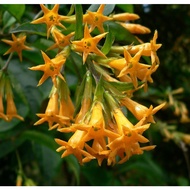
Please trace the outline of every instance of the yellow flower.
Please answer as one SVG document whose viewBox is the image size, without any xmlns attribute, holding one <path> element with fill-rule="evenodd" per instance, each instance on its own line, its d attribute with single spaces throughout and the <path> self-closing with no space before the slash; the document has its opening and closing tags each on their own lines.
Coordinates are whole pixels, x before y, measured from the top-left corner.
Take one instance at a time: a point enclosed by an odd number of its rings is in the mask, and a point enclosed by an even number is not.
<svg viewBox="0 0 190 190">
<path fill-rule="evenodd" d="M 88 162 L 92 159 L 94 159 L 94 156 L 93 156 L 84 150 L 83 151 L 84 145 L 84 141 L 82 139 L 86 133 L 87 132 L 83 131 L 77 130 L 70 138 L 68 141 L 68 142 L 58 139 L 55 139 L 56 143 L 60 145 L 62 145 L 55 151 L 59 152 L 63 150 L 64 150 L 64 152 L 61 157 L 65 157 L 71 154 L 73 154 L 78 160 L 81 165 L 86 162 Z"/>
<path fill-rule="evenodd" d="M 109 130 L 108 131 L 105 127 L 105 123 L 102 110 L 102 106 L 100 102 L 98 102 L 93 106 L 90 120 L 86 125 L 84 121 L 84 123 L 74 124 L 70 127 L 72 128 L 76 128 L 74 129 L 84 131 L 86 132 L 86 134 L 83 138 L 83 141 L 87 142 L 88 141 L 92 140 L 92 139 L 97 141 L 104 150 L 106 149 L 106 142 L 105 137 L 113 137 L 111 138 L 117 137 L 117 135 Z"/>
<path fill-rule="evenodd" d="M 120 157 L 120 161 L 118 163 L 120 164 L 124 162 L 130 158 L 133 154 L 141 154 L 143 153 L 142 149 L 139 144 L 139 142 L 142 143 L 146 143 L 150 141 L 142 135 L 143 132 L 149 128 L 150 124 L 142 125 L 138 123 L 134 126 L 124 115 L 122 111 L 118 108 L 117 108 L 113 111 L 113 115 L 115 119 L 118 129 L 118 133 L 120 136 L 116 138 L 111 140 L 108 145 L 111 151 L 108 160 L 108 164 L 112 164 L 111 163 L 115 164 L 115 157 L 118 155 Z M 148 148 L 144 148 L 144 150 L 148 150 L 153 148 L 156 146 L 153 146 Z"/>
<path fill-rule="evenodd" d="M 103 4 L 98 8 L 97 12 L 92 12 L 88 10 L 87 9 L 87 13 L 84 15 L 83 16 L 83 23 L 85 23 L 90 24 L 90 28 L 89 30 L 90 32 L 94 30 L 94 28 L 96 28 L 97 27 L 100 32 L 100 33 L 104 33 L 104 29 L 103 24 L 105 21 L 112 20 L 112 18 L 105 16 L 103 14 L 104 9 L 105 5 Z"/>
<path fill-rule="evenodd" d="M 150 41 L 151 47 L 151 61 L 152 65 L 156 64 L 160 64 L 159 59 L 156 53 L 156 52 L 158 49 L 158 47 L 161 47 L 161 44 L 156 44 L 156 41 L 158 37 L 158 33 L 156 29 L 153 37 L 154 38 Z"/>
<path fill-rule="evenodd" d="M 134 34 L 147 34 L 151 32 L 152 31 L 148 28 L 139 24 L 125 23 L 120 23 L 120 25 L 121 25 L 131 33 Z"/>
<path fill-rule="evenodd" d="M 127 97 L 126 97 L 122 99 L 121 98 L 121 103 L 125 106 L 126 106 L 127 109 L 139 120 L 143 119 L 143 124 L 149 122 L 155 123 L 153 116 L 154 114 L 165 106 L 165 103 L 163 103 L 158 106 L 154 108 L 153 107 L 151 104 L 150 108 L 148 108 L 145 106 L 136 102 L 131 99 Z"/>
<path fill-rule="evenodd" d="M 102 148 L 102 147 L 99 143 L 98 141 L 94 140 L 92 144 L 92 146 L 90 146 L 87 144 L 85 144 L 85 147 L 88 152 L 97 159 L 99 167 L 100 166 L 101 166 L 103 160 L 108 158 L 108 156 L 111 150 L 106 149 L 106 150 Z"/>
<path fill-rule="evenodd" d="M 132 57 L 129 52 L 125 49 L 124 50 L 124 58 L 113 60 L 108 63 L 109 65 L 110 66 L 119 70 L 120 70 L 120 72 L 118 76 L 119 78 L 125 76 L 125 75 L 129 75 L 133 84 L 136 89 L 138 85 L 138 80 L 136 79 L 140 78 L 141 74 L 142 73 L 146 73 L 150 67 L 150 65 L 146 65 L 146 64 L 139 63 L 139 61 L 141 57 L 143 49 L 141 49 Z"/>
<path fill-rule="evenodd" d="M 22 62 L 22 50 L 30 50 L 32 49 L 24 44 L 26 39 L 26 36 L 21 36 L 17 38 L 13 33 L 12 36 L 13 41 L 4 39 L 2 39 L 2 41 L 10 45 L 12 47 L 3 54 L 6 55 L 12 52 L 17 52 L 18 55 L 21 62 Z"/>
<path fill-rule="evenodd" d="M 150 42 L 144 43 L 137 45 L 133 45 L 125 46 L 125 47 L 128 51 L 131 54 L 135 54 L 141 50 L 139 49 L 143 49 L 142 54 L 142 55 L 147 56 L 151 56 L 153 50 L 155 52 L 163 45 L 161 44 L 156 44 L 156 40 L 158 37 L 158 33 L 156 29 L 153 37 L 153 38 Z"/>
<path fill-rule="evenodd" d="M 99 42 L 107 33 L 107 32 L 96 36 L 94 37 L 91 36 L 87 25 L 86 23 L 84 30 L 84 38 L 79 41 L 72 41 L 73 45 L 74 45 L 73 47 L 75 51 L 78 51 L 83 53 L 83 62 L 84 64 L 86 60 L 89 53 L 93 52 L 94 53 L 105 58 L 107 57 L 97 48 L 98 41 Z"/>
<path fill-rule="evenodd" d="M 74 32 L 72 32 L 65 36 L 65 35 L 61 33 L 58 29 L 54 29 L 53 32 L 52 31 L 55 40 L 55 44 L 54 44 L 47 49 L 47 51 L 50 50 L 57 48 L 59 49 L 58 52 L 60 52 L 63 48 L 71 43 L 70 40 L 71 38 L 74 34 Z"/>
<path fill-rule="evenodd" d="M 118 14 L 114 14 L 112 18 L 113 18 L 113 20 L 126 22 L 127 21 L 135 20 L 140 18 L 139 15 L 132 13 L 120 13 Z"/>
<path fill-rule="evenodd" d="M 5 119 L 3 120 L 8 120 L 7 116 L 4 114 L 4 109 L 3 102 L 3 98 L 1 94 L 0 95 L 0 118 Z"/>
<path fill-rule="evenodd" d="M 32 24 L 36 24 L 45 23 L 47 26 L 47 38 L 49 38 L 50 34 L 50 32 L 53 26 L 59 26 L 63 28 L 64 30 L 65 28 L 61 23 L 61 21 L 66 19 L 68 18 L 67 16 L 63 16 L 58 14 L 59 6 L 58 4 L 54 5 L 53 9 L 51 10 L 50 10 L 42 4 L 40 4 L 40 6 L 44 14 L 43 17 L 39 18 L 38 19 L 31 22 Z"/>
<path fill-rule="evenodd" d="M 14 117 L 22 121 L 24 121 L 24 118 L 17 114 L 17 110 L 12 96 L 11 94 L 7 94 L 6 97 L 7 95 L 7 100 L 6 98 L 7 104 L 7 109 L 6 111 L 7 121 L 11 121 Z"/>
<path fill-rule="evenodd" d="M 56 91 L 52 93 L 49 100 L 46 110 L 44 114 L 38 113 L 39 114 L 35 114 L 42 119 L 39 119 L 36 123 L 35 121 L 34 125 L 39 125 L 45 122 L 48 122 L 49 127 L 49 131 L 50 130 L 54 129 L 54 127 L 52 127 L 54 123 L 59 123 L 60 125 L 65 124 L 67 124 L 69 119 L 68 117 L 60 116 L 59 115 L 59 107 L 58 109 L 59 104 L 58 99 L 58 95 L 57 91 Z"/>
<path fill-rule="evenodd" d="M 45 62 L 45 64 L 44 65 L 40 65 L 29 68 L 31 70 L 39 70 L 44 72 L 44 73 L 37 86 L 41 85 L 48 77 L 51 77 L 53 82 L 55 85 L 56 87 L 56 76 L 58 76 L 63 80 L 65 80 L 61 74 L 60 72 L 61 68 L 65 62 L 66 60 L 66 58 L 62 55 L 61 54 L 54 58 L 55 59 L 51 59 L 42 51 L 41 51 L 43 58 Z"/>
</svg>

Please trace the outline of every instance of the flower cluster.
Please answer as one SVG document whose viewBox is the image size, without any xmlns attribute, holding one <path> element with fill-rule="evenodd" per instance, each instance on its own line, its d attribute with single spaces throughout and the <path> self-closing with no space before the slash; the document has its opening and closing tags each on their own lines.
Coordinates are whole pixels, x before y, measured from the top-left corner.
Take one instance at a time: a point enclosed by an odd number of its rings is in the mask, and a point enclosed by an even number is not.
<svg viewBox="0 0 190 190">
<path fill-rule="evenodd" d="M 44 72 L 37 85 L 38 86 L 42 85 L 49 77 L 52 82 L 52 87 L 49 93 L 49 100 L 44 113 L 37 113 L 39 120 L 34 123 L 34 125 L 39 125 L 47 121 L 50 131 L 55 129 L 61 133 L 70 133 L 70 139 L 63 139 L 55 138 L 56 143 L 59 145 L 58 152 L 63 151 L 62 158 L 72 154 L 78 159 L 80 164 L 86 163 L 95 158 L 100 166 L 105 159 L 108 165 L 122 164 L 135 154 L 142 154 L 144 150 L 150 150 L 154 149 L 154 145 L 147 144 L 149 141 L 143 134 L 150 126 L 154 121 L 154 114 L 162 108 L 166 103 L 162 103 L 154 108 L 153 105 L 147 107 L 133 100 L 134 93 L 140 89 L 148 90 L 148 84 L 153 82 L 152 75 L 158 68 L 160 63 L 157 55 L 157 51 L 162 45 L 157 43 L 158 33 L 156 30 L 150 42 L 145 43 L 135 36 L 138 34 L 146 34 L 151 32 L 149 28 L 133 22 L 137 19 L 139 19 L 139 15 L 132 13 L 126 13 L 116 14 L 106 10 L 104 3 L 98 7 L 97 11 L 88 10 L 84 15 L 80 5 L 75 5 L 75 15 L 71 10 L 69 14 L 65 16 L 58 13 L 60 5 L 56 4 L 52 9 L 48 9 L 45 5 L 40 5 L 43 13 L 42 17 L 34 19 L 30 24 L 45 24 L 47 31 L 47 39 L 53 41 L 53 44 L 45 51 L 40 50 L 44 63 L 28 68 L 33 71 L 40 71 Z M 7 65 L 0 72 L 0 117 L 9 122 L 13 117 L 23 120 L 18 114 L 13 99 L 13 94 L 11 90 L 10 80 L 5 77 L 5 72 Z M 68 82 L 65 76 L 65 67 L 69 64 L 77 65 L 79 61 L 85 73 L 82 79 L 80 85 L 76 91 L 75 99 L 69 88 Z M 22 50 L 28 50 L 32 49 L 25 45 L 26 36 L 17 37 L 12 33 L 13 41 L 7 40 L 2 41 L 12 46 L 4 55 L 15 52 L 18 53 L 20 61 L 22 61 Z M 7 102 L 7 110 L 5 115 L 3 98 L 5 95 Z M 52 49 L 57 54 L 53 57 L 50 57 L 47 52 Z M 120 29 L 123 37 L 128 39 L 119 39 L 117 33 Z M 135 118 L 127 117 L 127 112 L 130 112 Z M 72 58 L 73 54 L 78 60 L 77 64 Z M 141 143 L 147 143 L 142 148 Z M 120 45 L 120 40 L 122 40 L 123 45 Z"/>
<path fill-rule="evenodd" d="M 82 15 L 83 30 L 83 35 L 79 35 L 81 31 L 78 29 L 67 32 L 67 28 L 62 26 L 62 22 L 77 25 L 77 15 L 63 16 L 58 14 L 59 5 L 55 5 L 52 10 L 47 9 L 44 5 L 41 5 L 44 15 L 36 20 L 32 21 L 32 24 L 46 23 L 47 27 L 47 39 L 51 36 L 55 43 L 47 50 L 58 49 L 58 52 L 55 58 L 51 59 L 43 52 L 41 53 L 46 64 L 32 67 L 29 69 L 43 71 L 44 74 L 37 85 L 41 85 L 48 77 L 52 77 L 52 88 L 45 113 L 38 113 L 39 120 L 33 125 L 38 125 L 44 122 L 48 122 L 49 126 L 49 130 L 56 129 L 62 133 L 71 133 L 71 138 L 62 140 L 57 138 L 55 140 L 60 147 L 56 151 L 63 151 L 62 157 L 72 154 L 77 158 L 80 164 L 87 162 L 95 158 L 101 166 L 103 159 L 107 160 L 107 165 L 113 165 L 117 163 L 123 163 L 129 159 L 132 155 L 138 154 L 142 154 L 144 150 L 150 150 L 154 149 L 155 145 L 148 145 L 143 147 L 139 144 L 150 142 L 147 138 L 143 136 L 143 132 L 147 130 L 154 121 L 153 115 L 164 106 L 165 102 L 153 108 L 152 104 L 149 108 L 136 102 L 132 99 L 134 92 L 142 88 L 148 90 L 148 82 L 153 83 L 151 75 L 156 71 L 160 63 L 156 52 L 162 45 L 156 43 L 159 34 L 156 30 L 152 40 L 146 43 L 128 44 L 119 47 L 110 36 L 111 30 L 105 24 L 113 23 L 118 25 L 131 34 L 144 34 L 152 32 L 147 27 L 129 22 L 140 18 L 137 14 L 130 13 L 103 15 L 105 5 L 101 5 L 96 12 L 88 11 Z M 81 56 L 81 61 L 86 69 L 86 73 L 78 89 L 75 103 L 71 97 L 67 82 L 63 76 L 64 72 L 64 67 L 67 62 L 67 58 L 74 52 Z M 136 124 L 133 124 L 124 114 L 124 108 L 132 113 L 136 119 Z M 143 57 L 150 57 L 150 63 L 143 63 Z"/>
</svg>

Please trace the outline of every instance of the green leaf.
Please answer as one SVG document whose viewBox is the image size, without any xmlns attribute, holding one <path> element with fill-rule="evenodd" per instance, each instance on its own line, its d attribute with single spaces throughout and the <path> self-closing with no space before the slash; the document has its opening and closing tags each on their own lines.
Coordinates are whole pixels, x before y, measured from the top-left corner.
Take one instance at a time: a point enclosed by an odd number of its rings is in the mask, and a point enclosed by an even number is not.
<svg viewBox="0 0 190 190">
<path fill-rule="evenodd" d="M 43 132 L 32 130 L 26 130 L 28 131 L 24 131 L 19 137 L 19 139 L 23 140 L 27 140 L 34 141 L 36 143 L 41 144 L 48 147 L 53 150 L 55 151 L 58 147 L 57 143 L 54 140 L 54 138 L 51 138 L 53 137 L 46 134 Z"/>
<path fill-rule="evenodd" d="M 10 26 L 14 23 L 15 23 L 16 20 L 15 17 L 14 17 L 7 11 L 6 10 L 3 16 L 3 24 L 4 26 L 3 27 L 4 29 Z"/>
<path fill-rule="evenodd" d="M 78 161 L 74 155 L 70 155 L 66 157 L 65 156 L 65 161 L 66 161 L 68 165 L 70 170 L 73 172 L 76 179 L 76 185 L 79 185 L 80 181 L 80 166 L 78 162 Z"/>
<path fill-rule="evenodd" d="M 2 4 L 1 6 L 17 19 L 19 22 L 24 13 L 25 9 L 25 5 L 23 4 Z"/>
<path fill-rule="evenodd" d="M 113 36 L 114 34 L 115 39 L 117 42 L 125 45 L 134 43 L 135 44 L 139 44 L 139 41 L 135 38 L 136 37 L 132 34 L 126 29 L 119 24 L 115 22 L 109 21 L 105 21 L 107 22 L 104 22 L 105 27 L 109 27 L 109 31 L 112 31 Z M 119 30 L 119 34 L 118 36 L 118 32 Z"/>
<path fill-rule="evenodd" d="M 43 36 L 46 36 L 46 25 L 44 24 L 31 24 L 30 22 L 26 22 L 11 30 L 11 33 L 24 32 L 30 33 L 31 34 L 35 34 Z"/>
<path fill-rule="evenodd" d="M 83 38 L 83 12 L 82 5 L 78 4 L 76 4 L 75 7 L 76 23 L 75 35 L 74 40 L 78 40 L 82 38 Z"/>
<path fill-rule="evenodd" d="M 101 50 L 105 55 L 109 53 L 111 47 L 115 39 L 114 35 L 113 35 L 111 30 L 109 30 L 109 26 L 107 27 L 108 29 L 108 34 L 106 35 L 106 39 L 104 44 L 102 48 L 101 49 Z"/>
<path fill-rule="evenodd" d="M 101 186 L 108 186 L 113 184 L 114 178 L 113 174 L 112 172 L 108 172 L 107 168 L 103 167 L 99 167 L 96 160 L 95 160 L 88 163 L 82 168 L 81 172 L 85 177 L 90 186 L 96 186 L 98 185 Z"/>
<path fill-rule="evenodd" d="M 22 139 L 11 140 L 13 139 L 6 141 L 0 143 L 0 158 L 4 157 L 4 156 L 13 151 L 25 141 Z"/>
<path fill-rule="evenodd" d="M 51 149 L 47 146 L 41 145 L 43 144 L 38 144 L 34 143 L 33 146 L 34 153 L 37 158 L 39 164 L 43 177 L 45 180 L 45 185 L 51 185 L 51 181 L 56 174 L 57 172 L 58 167 L 59 167 L 62 160 L 60 156 L 56 151 Z"/>
<path fill-rule="evenodd" d="M 115 5 L 118 7 L 123 11 L 129 13 L 133 13 L 134 12 L 134 8 L 132 4 L 119 4 Z"/>
</svg>

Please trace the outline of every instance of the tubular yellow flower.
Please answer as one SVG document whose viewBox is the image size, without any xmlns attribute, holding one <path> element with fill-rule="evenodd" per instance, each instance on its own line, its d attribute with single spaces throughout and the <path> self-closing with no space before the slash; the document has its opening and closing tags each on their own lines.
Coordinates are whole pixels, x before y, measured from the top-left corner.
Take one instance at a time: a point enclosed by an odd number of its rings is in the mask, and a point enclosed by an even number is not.
<svg viewBox="0 0 190 190">
<path fill-rule="evenodd" d="M 129 75 L 132 81 L 135 88 L 139 87 L 138 86 L 138 82 L 139 74 L 146 72 L 144 73 L 146 73 L 148 68 L 150 68 L 150 65 L 146 65 L 146 64 L 139 63 L 140 57 L 141 59 L 142 51 L 143 51 L 142 49 L 138 52 L 132 57 L 129 52 L 125 49 L 124 50 L 124 55 L 126 62 L 125 66 L 123 68 L 120 72 L 118 76 L 119 78 L 125 75 Z"/>
<path fill-rule="evenodd" d="M 127 21 L 135 20 L 140 18 L 139 15 L 132 13 L 120 13 L 118 14 L 114 14 L 112 18 L 113 18 L 113 20 L 126 22 Z"/>
<path fill-rule="evenodd" d="M 4 95 L 4 86 L 5 82 L 4 77 L 4 73 L 0 71 L 0 118 L 1 118 L 5 120 L 7 120 L 7 118 L 5 114 L 4 113 L 3 97 Z"/>
<path fill-rule="evenodd" d="M 98 165 L 101 166 L 103 160 L 108 158 L 108 156 L 110 152 L 110 150 L 107 150 L 103 149 L 101 145 L 95 140 L 94 139 L 92 146 L 92 147 L 87 144 L 85 144 L 85 147 L 88 152 L 93 156 L 96 157 L 97 161 L 98 161 Z"/>
<path fill-rule="evenodd" d="M 1 94 L 0 95 L 0 118 L 5 119 L 3 120 L 8 120 L 7 116 L 4 114 L 4 109 L 3 102 L 3 98 Z"/>
<path fill-rule="evenodd" d="M 155 30 L 154 35 L 152 40 L 150 40 L 150 42 L 145 43 L 137 45 L 134 45 L 124 46 L 128 51 L 131 54 L 135 54 L 141 50 L 139 49 L 143 49 L 142 54 L 142 55 L 146 56 L 150 56 L 152 55 L 153 57 L 152 52 L 156 52 L 162 45 L 163 44 L 156 44 L 156 39 L 158 38 L 158 34 L 157 30 Z M 154 62 L 152 59 L 152 63 Z"/>
<path fill-rule="evenodd" d="M 85 124 L 86 123 L 74 124 L 70 127 L 77 129 L 76 130 L 86 131 L 86 135 L 83 137 L 83 141 L 87 142 L 88 141 L 92 139 L 96 140 L 105 151 L 106 147 L 106 144 L 105 137 L 117 137 L 117 134 L 114 133 L 109 130 L 105 129 L 105 123 L 102 110 L 102 106 L 100 102 L 98 102 L 93 106 L 91 116 L 89 123 Z"/>
<path fill-rule="evenodd" d="M 52 33 L 54 37 L 55 41 L 55 44 L 54 44 L 47 49 L 47 51 L 50 50 L 57 48 L 58 48 L 58 52 L 60 52 L 63 48 L 71 43 L 70 40 L 71 38 L 74 34 L 74 32 L 72 32 L 65 36 L 65 35 L 61 33 L 58 29 L 54 29 Z"/>
<path fill-rule="evenodd" d="M 142 135 L 143 132 L 149 128 L 150 124 L 142 125 L 138 123 L 134 126 L 124 115 L 122 111 L 118 108 L 117 108 L 113 111 L 113 115 L 115 119 L 118 129 L 119 137 L 111 140 L 107 146 L 109 147 L 111 151 L 109 155 L 108 161 L 108 165 L 112 164 L 111 163 L 115 164 L 116 163 L 115 158 L 117 155 L 120 157 L 120 161 L 118 163 L 120 164 L 124 162 L 130 158 L 133 154 L 141 154 L 143 153 L 143 149 L 140 147 L 139 142 L 142 143 L 146 143 L 150 141 Z M 144 148 L 144 150 L 151 150 L 155 146 L 147 148 Z"/>
<path fill-rule="evenodd" d="M 68 142 L 58 139 L 55 139 L 56 143 L 60 145 L 62 145 L 55 151 L 59 152 L 63 150 L 64 150 L 64 152 L 61 157 L 65 157 L 71 154 L 73 154 L 78 160 L 81 165 L 86 162 L 89 162 L 90 160 L 96 158 L 90 154 L 84 150 L 83 151 L 84 145 L 84 141 L 82 139 L 86 133 L 87 132 L 83 131 L 77 130 L 71 137 L 68 141 Z"/>
<path fill-rule="evenodd" d="M 120 23 L 120 25 L 121 25 L 131 33 L 134 34 L 147 34 L 151 32 L 152 31 L 148 28 L 139 24 L 125 23 Z"/>
<path fill-rule="evenodd" d="M 107 32 L 96 36 L 94 37 L 91 36 L 88 28 L 87 24 L 85 24 L 84 34 L 84 38 L 79 41 L 72 41 L 73 47 L 75 51 L 83 52 L 83 62 L 84 64 L 86 60 L 89 53 L 93 52 L 94 53 L 105 58 L 107 57 L 97 48 L 98 41 L 99 42 L 107 33 Z"/>
<path fill-rule="evenodd" d="M 59 117 L 58 100 L 58 95 L 57 91 L 55 92 L 53 92 L 50 97 L 46 110 L 44 114 L 38 113 L 39 114 L 35 114 L 42 119 L 39 119 L 36 123 L 35 121 L 34 125 L 39 125 L 45 122 L 48 122 L 49 127 L 49 131 L 50 130 L 54 129 L 54 127 L 52 127 L 54 123 L 59 123 L 60 125 L 63 124 L 67 124 L 69 119 L 68 117 L 60 116 Z"/>
<path fill-rule="evenodd" d="M 154 108 L 153 107 L 151 104 L 150 108 L 148 108 L 145 106 L 136 102 L 131 99 L 127 97 L 126 97 L 122 99 L 121 98 L 121 103 L 125 106 L 126 106 L 127 110 L 128 108 L 130 112 L 139 120 L 143 119 L 143 124 L 148 122 L 155 123 L 153 116 L 155 113 L 164 107 L 165 103 L 163 103 L 158 106 Z"/>
<path fill-rule="evenodd" d="M 104 33 L 103 23 L 106 21 L 111 20 L 113 19 L 111 18 L 103 15 L 103 13 L 105 5 L 103 4 L 98 8 L 97 12 L 92 12 L 88 10 L 87 13 L 88 14 L 83 15 L 83 23 L 85 23 L 90 24 L 90 28 L 89 30 L 91 33 L 94 29 L 95 28 L 97 27 L 100 32 L 100 33 Z"/>
<path fill-rule="evenodd" d="M 13 33 L 12 36 L 13 41 L 4 39 L 2 39 L 2 41 L 10 45 L 12 47 L 3 54 L 6 55 L 12 52 L 17 52 L 18 55 L 21 62 L 22 62 L 22 50 L 29 50 L 33 49 L 29 47 L 24 44 L 26 39 L 26 36 L 21 36 L 17 38 Z"/>
<path fill-rule="evenodd" d="M 8 94 L 6 95 L 7 97 L 7 101 L 6 99 L 7 103 L 7 109 L 6 111 L 7 121 L 11 121 L 14 117 L 22 121 L 24 121 L 24 118 L 17 114 L 17 110 L 13 99 L 12 95 Z"/>
<path fill-rule="evenodd" d="M 42 10 L 44 13 L 43 17 L 39 18 L 38 19 L 31 22 L 32 24 L 36 24 L 45 23 L 47 26 L 47 38 L 49 38 L 50 34 L 50 32 L 53 26 L 59 26 L 63 28 L 64 30 L 65 28 L 61 23 L 61 21 L 66 19 L 68 18 L 67 16 L 63 16 L 58 14 L 59 6 L 58 4 L 54 5 L 53 9 L 51 10 L 50 10 L 42 4 L 40 4 L 40 6 Z"/>
<path fill-rule="evenodd" d="M 119 58 L 121 59 L 110 60 L 112 61 L 108 62 L 109 66 L 120 71 L 125 67 L 126 63 L 126 62 L 125 58 Z"/>
<path fill-rule="evenodd" d="M 60 72 L 61 68 L 65 62 L 66 60 L 66 58 L 62 55 L 61 54 L 53 59 L 51 59 L 42 51 L 41 51 L 43 58 L 45 62 L 45 64 L 44 65 L 40 65 L 29 68 L 31 70 L 39 70 L 44 72 L 44 73 L 37 86 L 41 85 L 48 77 L 51 77 L 54 84 L 56 87 L 56 76 L 58 76 L 63 80 L 65 80 L 63 76 L 62 76 Z"/>
</svg>

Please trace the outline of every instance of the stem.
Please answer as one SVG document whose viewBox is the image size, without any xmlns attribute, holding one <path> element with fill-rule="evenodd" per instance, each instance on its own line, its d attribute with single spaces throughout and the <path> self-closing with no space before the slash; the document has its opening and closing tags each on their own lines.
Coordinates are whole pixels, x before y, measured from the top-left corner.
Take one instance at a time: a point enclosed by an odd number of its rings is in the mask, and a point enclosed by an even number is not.
<svg viewBox="0 0 190 190">
<path fill-rule="evenodd" d="M 42 15 L 43 11 L 41 9 L 38 14 L 36 14 L 33 20 L 35 20 Z"/>
<path fill-rule="evenodd" d="M 99 81 L 101 76 L 97 71 L 94 66 L 94 62 L 93 64 L 92 61 L 89 59 L 88 58 L 86 62 L 88 67 L 88 68 L 92 74 L 96 82 L 98 83 L 98 81 Z"/>
<path fill-rule="evenodd" d="M 18 163 L 19 171 L 21 174 L 22 172 L 22 164 L 21 163 L 19 154 L 17 150 L 16 151 L 16 155 Z"/>
<path fill-rule="evenodd" d="M 13 51 L 9 56 L 7 61 L 4 66 L 1 70 L 3 71 L 7 69 L 11 59 L 13 55 Z"/>
</svg>

